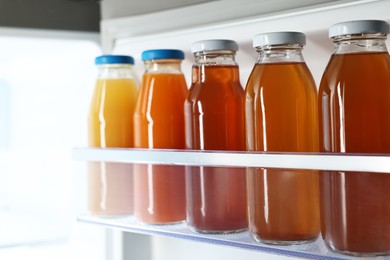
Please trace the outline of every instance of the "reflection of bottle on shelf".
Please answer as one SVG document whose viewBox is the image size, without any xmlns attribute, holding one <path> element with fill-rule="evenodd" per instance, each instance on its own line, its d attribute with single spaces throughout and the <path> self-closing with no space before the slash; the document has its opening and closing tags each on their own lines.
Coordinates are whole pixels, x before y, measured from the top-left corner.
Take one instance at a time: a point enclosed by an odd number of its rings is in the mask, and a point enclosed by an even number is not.
<svg viewBox="0 0 390 260">
<path fill-rule="evenodd" d="M 358 153 L 390 153 L 390 59 L 386 46 L 386 36 L 389 32 L 389 25 L 383 21 L 362 21 L 341 22 L 329 28 L 329 35 L 334 41 L 334 52 L 325 71 L 321 81 L 319 93 L 319 106 L 321 115 L 320 128 L 322 138 L 320 146 L 323 152 Z M 325 171 L 321 173 L 322 229 L 322 234 L 326 244 L 333 250 L 349 254 L 362 255 L 390 254 L 390 175 L 384 173 Z"/>
<path fill-rule="evenodd" d="M 303 58 L 302 49 L 306 42 L 305 34 L 298 32 L 275 32 L 260 34 L 254 37 L 253 44 L 258 53 L 257 61 L 249 78 L 246 88 L 246 117 L 247 143 L 249 151 L 282 152 L 318 152 L 318 134 L 316 89 L 314 80 Z M 248 177 L 249 229 L 255 239 L 266 243 L 285 244 L 297 244 L 312 241 L 319 236 L 319 206 L 318 171 L 312 170 L 248 168 Z"/>
<path fill-rule="evenodd" d="M 244 93 L 239 81 L 239 68 L 235 60 L 235 56 L 238 46 L 236 42 L 229 40 L 209 40 L 198 42 L 193 44 L 192 48 L 196 61 L 192 69 L 192 84 L 185 102 L 186 144 L 186 148 L 202 150 L 232 150 L 241 151 L 245 150 L 244 109 Z M 197 231 L 207 233 L 218 233 L 240 231 L 247 228 L 247 215 L 245 168 L 209 167 L 187 167 L 186 179 L 187 183 L 187 206 L 188 210 L 187 221 L 191 228 Z"/>
<path fill-rule="evenodd" d="M 95 62 L 99 71 L 88 117 L 88 134 L 90 147 L 100 147 L 104 148 L 111 147 L 129 148 L 133 147 L 133 114 L 138 92 L 137 82 L 132 67 L 134 63 L 133 58 L 129 56 L 105 55 L 96 58 Z M 129 215 L 133 213 L 133 181 L 132 168 L 131 164 L 119 163 L 97 162 L 88 162 L 88 207 L 91 214 L 104 216 L 123 215 Z"/>
<path fill-rule="evenodd" d="M 185 78 L 181 70 L 181 63 L 184 58 L 184 54 L 181 50 L 163 49 L 147 50 L 142 53 L 142 58 L 145 64 L 145 69 L 134 116 L 134 147 L 141 148 L 185 149 L 183 106 L 187 90 Z M 185 174 L 183 166 L 178 166 L 143 164 L 134 164 L 134 191 L 136 195 L 134 203 L 134 213 L 137 220 L 147 223 L 162 224 L 185 221 L 186 216 L 185 197 Z"/>
</svg>

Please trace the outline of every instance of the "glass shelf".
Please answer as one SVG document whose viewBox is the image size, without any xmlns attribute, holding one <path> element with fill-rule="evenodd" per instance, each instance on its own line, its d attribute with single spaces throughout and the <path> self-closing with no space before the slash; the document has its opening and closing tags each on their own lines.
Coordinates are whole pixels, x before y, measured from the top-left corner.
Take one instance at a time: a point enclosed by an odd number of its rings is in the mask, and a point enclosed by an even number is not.
<svg viewBox="0 0 390 260">
<path fill-rule="evenodd" d="M 390 155 L 382 154 L 340 154 L 342 153 L 331 154 L 317 153 L 319 154 L 299 153 L 266 153 L 244 152 L 210 151 L 174 150 L 155 149 L 105 148 L 100 149 L 96 148 L 75 148 L 73 151 L 73 158 L 77 160 L 109 162 L 136 163 L 164 164 L 169 165 L 215 166 L 218 167 L 224 166 L 231 167 L 256 167 L 298 169 L 328 170 L 368 172 L 381 172 L 390 173 Z"/>
<path fill-rule="evenodd" d="M 185 223 L 170 225 L 147 225 L 137 222 L 134 217 L 108 218 L 96 217 L 85 215 L 77 219 L 81 222 L 100 225 L 111 228 L 116 228 L 128 232 L 151 235 L 165 236 L 196 241 L 213 244 L 223 245 L 252 250 L 257 250 L 266 253 L 277 254 L 301 258 L 312 259 L 373 259 L 377 260 L 382 259 L 390 259 L 390 257 L 382 257 L 360 258 L 343 255 L 331 252 L 325 246 L 321 238 L 319 238 L 313 242 L 300 245 L 284 246 L 274 246 L 255 242 L 251 237 L 248 231 L 233 234 L 213 235 L 202 234 L 196 233 L 189 229 Z"/>
<path fill-rule="evenodd" d="M 87 148 L 74 148 L 73 153 L 73 159 L 83 161 L 96 161 L 120 163 L 139 163 L 173 165 L 206 166 L 251 167 L 330 170 L 362 172 L 381 172 L 390 173 L 390 156 L 382 154 L 369 155 L 365 154 L 334 154 L 284 153 L 266 153 L 244 152 L 209 151 L 174 150 L 154 149 L 131 149 L 117 148 L 113 149 Z M 224 245 L 275 254 L 311 259 L 362 259 L 330 252 L 326 247 L 320 237 L 314 242 L 301 245 L 287 246 L 273 246 L 255 242 L 251 237 L 248 231 L 239 233 L 223 235 L 207 235 L 194 232 L 184 223 L 172 225 L 146 225 L 138 222 L 132 217 L 119 217 L 107 218 L 83 215 L 77 219 L 82 222 L 95 224 L 130 232 L 144 234 L 165 236 L 185 239 L 214 244 Z M 363 259 L 390 259 L 389 257 L 375 257 Z"/>
<path fill-rule="evenodd" d="M 300 169 L 335 170 L 341 171 L 374 172 L 390 173 L 390 155 L 380 154 L 348 154 L 334 153 L 330 154 L 318 153 L 277 153 L 245 152 L 215 151 L 172 150 L 162 149 L 98 148 L 75 148 L 73 151 L 73 158 L 77 160 L 111 162 L 134 163 L 201 166 L 252 167 L 277 168 Z"/>
</svg>

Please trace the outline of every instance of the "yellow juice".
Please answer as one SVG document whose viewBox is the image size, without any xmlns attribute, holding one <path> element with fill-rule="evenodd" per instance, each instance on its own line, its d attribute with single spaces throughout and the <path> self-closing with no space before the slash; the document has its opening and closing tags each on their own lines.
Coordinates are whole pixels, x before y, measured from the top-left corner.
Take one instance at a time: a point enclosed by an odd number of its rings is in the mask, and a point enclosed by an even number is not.
<svg viewBox="0 0 390 260">
<path fill-rule="evenodd" d="M 125 147 L 123 148 L 133 147 L 133 115 L 138 94 L 138 90 L 136 80 L 129 78 L 122 78 L 118 79 L 98 79 L 96 85 L 90 108 L 88 122 L 89 120 L 89 146 L 94 147 Z"/>
<path fill-rule="evenodd" d="M 138 92 L 137 84 L 134 78 L 120 78 L 118 79 L 98 79 L 96 85 L 90 108 L 88 120 L 88 125 L 89 147 L 112 147 L 129 148 L 133 147 L 133 115 Z M 90 162 L 88 165 L 88 209 L 91 214 L 100 216 L 129 215 L 133 213 L 133 176 L 131 164 L 98 162 Z"/>
</svg>

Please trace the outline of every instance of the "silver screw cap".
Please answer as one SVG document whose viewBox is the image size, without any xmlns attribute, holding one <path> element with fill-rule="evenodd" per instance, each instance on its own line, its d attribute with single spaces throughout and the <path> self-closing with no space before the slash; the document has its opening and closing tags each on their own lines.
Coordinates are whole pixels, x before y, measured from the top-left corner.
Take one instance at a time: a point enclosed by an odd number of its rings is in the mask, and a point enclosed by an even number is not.
<svg viewBox="0 0 390 260">
<path fill-rule="evenodd" d="M 235 41 L 231 40 L 221 39 L 214 39 L 210 40 L 204 40 L 196 42 L 192 44 L 191 49 L 192 53 L 195 53 L 203 51 L 208 51 L 225 50 L 238 51 L 239 47 L 238 45 Z"/>
<path fill-rule="evenodd" d="M 329 28 L 329 36 L 330 38 L 338 36 L 354 34 L 373 33 L 385 33 L 385 34 L 389 33 L 390 28 L 388 23 L 384 21 L 380 20 L 357 20 L 355 21 L 351 21 L 343 22 L 335 24 Z"/>
<path fill-rule="evenodd" d="M 276 45 L 298 44 L 302 46 L 306 44 L 306 37 L 304 33 L 298 32 L 267 32 L 269 33 L 264 33 L 254 36 L 253 41 L 253 46 L 254 48 L 258 47 Z"/>
</svg>

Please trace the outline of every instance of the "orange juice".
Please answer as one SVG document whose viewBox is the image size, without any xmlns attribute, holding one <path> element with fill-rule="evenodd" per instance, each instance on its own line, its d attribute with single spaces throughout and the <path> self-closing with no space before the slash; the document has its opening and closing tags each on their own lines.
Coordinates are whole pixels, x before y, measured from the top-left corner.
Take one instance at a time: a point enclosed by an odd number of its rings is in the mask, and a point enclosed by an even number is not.
<svg viewBox="0 0 390 260">
<path fill-rule="evenodd" d="M 139 148 L 180 149 L 185 148 L 183 103 L 187 92 L 186 81 L 180 69 L 181 61 L 184 57 L 184 53 L 179 50 L 149 50 L 142 53 L 146 68 L 141 85 L 140 93 L 134 115 L 134 147 Z M 185 188 L 185 175 L 183 166 L 149 165 L 134 164 L 134 182 L 135 196 L 134 212 L 137 219 L 145 223 L 160 224 L 184 221 L 186 217 Z"/>
<path fill-rule="evenodd" d="M 139 100 L 136 107 L 134 117 L 134 147 L 139 148 L 154 148 L 177 149 L 184 149 L 184 115 L 183 108 L 184 100 L 187 90 L 185 79 L 183 74 L 155 74 L 151 73 L 143 76 L 143 79 L 140 91 Z"/>
<path fill-rule="evenodd" d="M 88 119 L 88 134 L 90 147 L 109 148 L 115 147 L 120 148 L 126 148 L 133 147 L 133 116 L 138 90 L 136 81 L 129 63 L 130 59 L 126 56 L 99 56 L 96 62 L 99 68 L 99 76 L 97 80 L 90 108 Z M 91 214 L 102 216 L 125 215 L 133 214 L 133 184 L 132 165 L 121 163 L 93 162 L 89 162 L 88 167 L 88 207 Z M 109 62 L 121 62 L 113 64 Z"/>
</svg>

